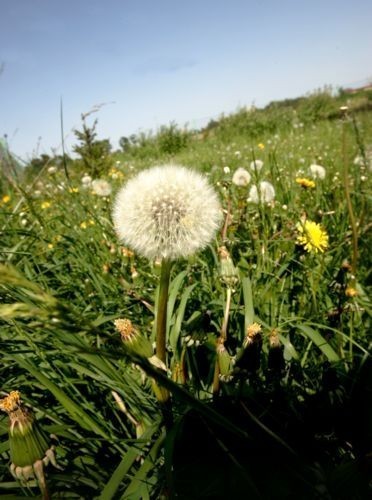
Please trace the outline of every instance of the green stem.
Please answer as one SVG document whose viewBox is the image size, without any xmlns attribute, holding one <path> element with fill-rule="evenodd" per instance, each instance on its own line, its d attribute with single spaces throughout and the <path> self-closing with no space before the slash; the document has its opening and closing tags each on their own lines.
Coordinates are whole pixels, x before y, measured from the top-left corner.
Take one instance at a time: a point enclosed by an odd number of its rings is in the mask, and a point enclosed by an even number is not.
<svg viewBox="0 0 372 500">
<path fill-rule="evenodd" d="M 170 274 L 172 262 L 167 259 L 163 259 L 161 266 L 161 272 L 160 279 L 158 300 L 156 318 L 156 356 L 166 365 L 166 331 L 167 309 Z"/>
<path fill-rule="evenodd" d="M 343 162 L 344 184 L 345 195 L 349 218 L 350 224 L 352 231 L 352 264 L 351 262 L 353 278 L 352 280 L 355 287 L 356 274 L 357 270 L 358 246 L 358 238 L 357 227 L 352 204 L 351 200 L 349 183 L 348 160 L 347 156 L 346 133 L 346 129 L 347 125 L 345 117 L 343 121 L 342 136 L 342 152 Z"/>
</svg>

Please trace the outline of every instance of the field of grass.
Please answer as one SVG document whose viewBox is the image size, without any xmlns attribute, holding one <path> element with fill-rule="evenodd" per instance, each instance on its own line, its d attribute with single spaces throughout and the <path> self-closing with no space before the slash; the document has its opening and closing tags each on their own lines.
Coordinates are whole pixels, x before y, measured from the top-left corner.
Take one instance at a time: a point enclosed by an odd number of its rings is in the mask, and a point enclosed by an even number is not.
<svg viewBox="0 0 372 500">
<path fill-rule="evenodd" d="M 33 410 L 35 421 L 26 415 L 28 428 L 12 447 L 34 446 L 39 427 L 49 445 L 54 442 L 58 468 L 51 464 L 44 468 L 47 487 L 41 487 L 43 498 L 126 499 L 180 498 L 289 498 L 366 499 L 370 493 L 372 438 L 372 369 L 370 359 L 371 302 L 369 297 L 371 254 L 372 99 L 366 95 L 330 97 L 327 93 L 272 105 L 263 110 L 242 110 L 213 123 L 200 133 L 185 132 L 172 125 L 153 136 L 141 136 L 127 142 L 123 150 L 101 155 L 99 141 L 80 134 L 80 159 L 50 158 L 2 181 L 0 205 L 0 281 L 1 399 L 12 391 L 20 391 L 24 406 Z M 171 265 L 165 327 L 167 352 L 165 366 L 122 340 L 113 321 L 128 318 L 153 351 L 157 338 L 165 263 L 147 259 L 119 242 L 112 221 L 113 201 L 119 188 L 143 169 L 170 163 L 189 167 L 203 173 L 218 194 L 223 210 L 221 227 L 208 246 L 190 257 L 177 259 Z M 0 499 L 41 495 L 35 480 L 16 481 L 8 469 L 14 458 L 9 449 L 8 429 L 12 411 L 0 413 Z M 240 187 L 232 177 L 239 167 L 250 173 L 250 182 Z M 276 191 L 273 198 L 258 188 L 258 201 L 252 188 L 268 181 Z M 91 186 L 88 176 L 108 181 Z"/>
</svg>

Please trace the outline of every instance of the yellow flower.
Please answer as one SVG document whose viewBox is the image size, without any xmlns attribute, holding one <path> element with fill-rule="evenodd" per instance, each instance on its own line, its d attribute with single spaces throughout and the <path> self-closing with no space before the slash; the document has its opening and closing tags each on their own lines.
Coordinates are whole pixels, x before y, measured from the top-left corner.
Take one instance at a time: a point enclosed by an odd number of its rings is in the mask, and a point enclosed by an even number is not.
<svg viewBox="0 0 372 500">
<path fill-rule="evenodd" d="M 51 203 L 47 201 L 43 202 L 41 205 L 41 209 L 48 209 L 51 205 Z"/>
<path fill-rule="evenodd" d="M 302 245 L 307 252 L 311 252 L 318 253 L 318 251 L 323 252 L 328 248 L 328 235 L 326 231 L 318 224 L 314 222 L 306 220 L 306 221 L 297 224 L 296 227 L 300 234 L 297 238 L 297 244 Z"/>
<path fill-rule="evenodd" d="M 315 186 L 315 182 L 312 180 L 305 178 L 296 178 L 296 183 L 298 183 L 301 187 L 308 188 L 314 188 Z"/>
<path fill-rule="evenodd" d="M 47 245 L 48 249 L 53 249 L 54 247 L 53 243 L 50 243 Z"/>
<path fill-rule="evenodd" d="M 78 193 L 79 191 L 80 190 L 76 187 L 71 187 L 70 189 L 69 187 L 69 192 L 72 193 Z"/>
<path fill-rule="evenodd" d="M 84 221 L 80 223 L 80 228 L 85 229 L 89 226 L 88 225 L 92 226 L 96 224 L 95 223 L 94 220 L 90 219 L 89 221 Z"/>
<path fill-rule="evenodd" d="M 345 295 L 348 297 L 354 297 L 358 295 L 358 293 L 356 289 L 350 286 L 348 286 L 345 291 Z"/>
<path fill-rule="evenodd" d="M 2 198 L 2 203 L 7 204 L 11 199 L 12 198 L 8 195 L 4 195 Z"/>
<path fill-rule="evenodd" d="M 260 143 L 259 142 L 258 147 L 260 150 L 264 150 L 265 149 L 265 145 L 262 143 Z"/>
</svg>

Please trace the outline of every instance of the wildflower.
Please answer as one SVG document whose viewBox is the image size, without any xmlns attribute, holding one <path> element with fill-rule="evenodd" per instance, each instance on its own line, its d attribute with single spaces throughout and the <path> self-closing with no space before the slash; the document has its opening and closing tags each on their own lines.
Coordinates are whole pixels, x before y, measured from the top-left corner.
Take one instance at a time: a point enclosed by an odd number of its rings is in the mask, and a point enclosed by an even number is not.
<svg viewBox="0 0 372 500">
<path fill-rule="evenodd" d="M 237 355 L 235 364 L 237 368 L 246 370 L 251 373 L 255 372 L 259 369 L 260 363 L 260 357 L 262 346 L 262 337 L 261 333 L 262 329 L 258 323 L 253 323 L 247 327 L 246 331 L 246 335 L 241 349 Z"/>
<path fill-rule="evenodd" d="M 81 182 L 83 186 L 83 188 L 87 188 L 91 186 L 92 182 L 92 178 L 88 174 L 84 174 L 84 175 L 81 180 Z"/>
<path fill-rule="evenodd" d="M 228 166 L 224 166 L 226 167 L 223 167 L 223 171 L 225 174 L 229 174 L 230 172 L 230 168 Z"/>
<path fill-rule="evenodd" d="M 260 143 L 259 142 L 258 147 L 260 150 L 264 150 L 265 149 L 265 145 L 262 143 Z"/>
<path fill-rule="evenodd" d="M 134 353 L 139 354 L 148 358 L 153 355 L 153 351 L 151 343 L 148 339 L 144 336 L 135 328 L 130 320 L 125 318 L 126 319 L 118 319 L 114 321 L 115 328 L 120 334 L 124 345 L 127 350 Z"/>
<path fill-rule="evenodd" d="M 320 165 L 315 164 L 311 164 L 313 165 L 310 165 L 309 169 L 312 176 L 314 178 L 324 179 L 326 174 L 326 171 L 324 167 Z"/>
<path fill-rule="evenodd" d="M 25 484 L 31 479 L 36 478 L 44 498 L 49 498 L 44 473 L 44 467 L 51 463 L 55 468 L 60 468 L 57 464 L 55 457 L 55 446 L 50 444 L 50 439 L 39 426 L 33 415 L 34 414 L 21 403 L 20 391 L 11 391 L 7 396 L 0 401 L 0 409 L 6 412 L 9 417 L 9 438 L 11 462 L 10 470 L 13 476 Z"/>
<path fill-rule="evenodd" d="M 348 286 L 345 291 L 345 295 L 348 297 L 354 297 L 358 295 L 358 293 L 356 289 L 350 286 Z"/>
<path fill-rule="evenodd" d="M 70 189 L 69 187 L 69 192 L 72 193 L 78 193 L 79 191 L 80 190 L 76 187 L 71 187 Z"/>
<path fill-rule="evenodd" d="M 45 210 L 46 209 L 50 208 L 51 204 L 50 202 L 46 201 L 44 201 L 41 205 L 41 209 Z"/>
<path fill-rule="evenodd" d="M 2 198 L 2 203 L 5 204 L 9 203 L 9 202 L 11 199 L 12 198 L 8 195 L 4 195 Z"/>
<path fill-rule="evenodd" d="M 115 201 L 113 213 L 114 225 L 120 239 L 140 254 L 150 259 L 162 258 L 169 259 L 175 259 L 179 257 L 186 257 L 205 247 L 213 237 L 221 221 L 222 213 L 219 201 L 216 193 L 201 174 L 181 166 L 171 165 L 163 165 L 154 167 L 139 173 L 126 184 L 119 192 Z"/>
<path fill-rule="evenodd" d="M 105 197 L 110 195 L 112 191 L 112 188 L 110 184 L 106 181 L 102 179 L 97 179 L 92 181 L 92 186 L 93 192 L 99 196 Z"/>
<path fill-rule="evenodd" d="M 256 185 L 254 185 L 250 188 L 249 195 L 247 201 L 258 204 L 256 203 L 262 202 L 269 203 L 273 201 L 275 197 L 275 190 L 272 184 L 266 181 L 260 181 L 258 189 Z"/>
<path fill-rule="evenodd" d="M 53 174 L 57 172 L 57 167 L 55 166 L 50 166 L 47 170 L 47 171 L 49 174 Z"/>
<path fill-rule="evenodd" d="M 239 167 L 234 173 L 232 179 L 232 181 L 235 185 L 240 186 L 247 186 L 251 180 L 251 176 L 248 171 L 241 167 Z"/>
<path fill-rule="evenodd" d="M 300 185 L 301 187 L 306 188 L 314 188 L 315 186 L 315 182 L 312 180 L 305 178 L 296 178 L 296 183 Z"/>
<path fill-rule="evenodd" d="M 297 243 L 302 246 L 307 252 L 312 253 L 310 252 L 318 253 L 318 251 L 323 252 L 328 248 L 328 235 L 326 231 L 318 224 L 308 220 L 303 221 L 305 222 L 301 222 L 296 225 L 297 229 L 300 234 L 297 238 Z"/>
<path fill-rule="evenodd" d="M 262 160 L 256 159 L 250 163 L 250 167 L 252 171 L 254 171 L 258 172 L 262 169 L 264 162 Z"/>
</svg>

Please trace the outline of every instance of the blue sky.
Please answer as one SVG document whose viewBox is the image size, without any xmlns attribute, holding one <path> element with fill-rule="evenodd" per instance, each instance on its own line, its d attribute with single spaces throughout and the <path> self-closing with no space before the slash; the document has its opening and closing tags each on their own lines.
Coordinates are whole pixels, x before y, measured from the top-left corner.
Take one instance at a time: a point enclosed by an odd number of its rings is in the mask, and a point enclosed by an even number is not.
<svg viewBox="0 0 372 500">
<path fill-rule="evenodd" d="M 51 153 L 51 147 L 61 152 L 60 99 L 63 98 L 64 126 L 68 151 L 74 142 L 73 128 L 80 128 L 82 114 L 98 104 L 105 103 L 97 113 L 99 138 L 110 138 L 114 148 L 121 136 L 157 128 L 172 121 L 194 127 L 205 125 L 209 119 L 253 103 L 261 107 L 272 100 L 301 95 L 327 84 L 335 86 L 357 84 L 372 77 L 372 0 L 187 0 L 0 0 L 0 9 L 0 136 L 6 134 L 12 151 L 24 158 L 29 158 L 36 153 Z"/>
</svg>

